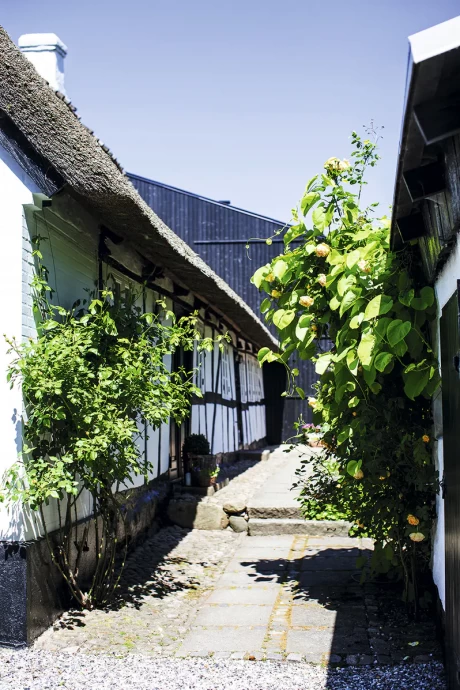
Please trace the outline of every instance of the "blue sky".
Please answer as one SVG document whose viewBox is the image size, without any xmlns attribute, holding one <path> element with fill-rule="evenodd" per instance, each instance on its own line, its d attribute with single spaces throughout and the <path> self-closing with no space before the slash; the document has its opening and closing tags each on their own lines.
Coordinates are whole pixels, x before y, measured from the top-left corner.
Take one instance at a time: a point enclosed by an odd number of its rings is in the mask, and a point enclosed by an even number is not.
<svg viewBox="0 0 460 690">
<path fill-rule="evenodd" d="M 330 155 L 348 157 L 350 130 L 360 131 L 372 120 L 385 127 L 381 150 L 382 159 L 366 191 L 367 201 L 380 200 L 385 210 L 391 202 L 397 153 L 408 51 L 407 36 L 459 14 L 459 0 L 328 0 L 166 0 L 79 0 L 71 3 L 54 0 L 2 0 L 1 22 L 15 42 L 22 33 L 55 32 L 67 44 L 66 89 L 83 119 L 113 151 L 126 170 L 217 199 L 230 199 L 235 205 L 286 221 L 306 182 Z"/>
</svg>

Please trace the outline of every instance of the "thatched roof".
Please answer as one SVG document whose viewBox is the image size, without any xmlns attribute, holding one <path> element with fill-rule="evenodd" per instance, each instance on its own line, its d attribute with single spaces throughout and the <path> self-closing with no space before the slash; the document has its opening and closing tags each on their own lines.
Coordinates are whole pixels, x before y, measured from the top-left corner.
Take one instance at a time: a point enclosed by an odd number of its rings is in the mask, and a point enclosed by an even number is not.
<svg viewBox="0 0 460 690">
<path fill-rule="evenodd" d="M 0 27 L 0 109 L 20 132 L 35 152 L 66 186 L 77 199 L 94 213 L 101 223 L 132 242 L 153 263 L 163 267 L 202 300 L 217 310 L 246 338 L 258 345 L 275 346 L 275 340 L 264 325 L 242 299 L 183 241 L 163 223 L 141 198 L 107 148 L 81 123 L 69 101 L 53 91 L 32 65 L 13 43 L 4 29 Z"/>
</svg>

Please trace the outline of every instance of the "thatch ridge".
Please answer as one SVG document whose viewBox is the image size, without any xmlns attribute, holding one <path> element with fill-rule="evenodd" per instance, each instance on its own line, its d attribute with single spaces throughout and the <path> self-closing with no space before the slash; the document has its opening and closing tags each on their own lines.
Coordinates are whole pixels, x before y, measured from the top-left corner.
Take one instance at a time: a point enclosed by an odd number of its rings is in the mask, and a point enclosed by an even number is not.
<svg viewBox="0 0 460 690">
<path fill-rule="evenodd" d="M 89 207 L 104 224 L 136 244 L 141 252 L 155 264 L 164 266 L 174 276 L 207 303 L 214 306 L 250 340 L 259 345 L 275 346 L 276 341 L 265 326 L 248 306 L 189 246 L 167 227 L 142 199 L 109 151 L 80 120 L 69 100 L 59 96 L 37 72 L 33 66 L 14 44 L 4 29 L 0 26 L 0 109 L 7 114 L 33 147 L 62 177 L 75 196 L 85 205 Z"/>
</svg>

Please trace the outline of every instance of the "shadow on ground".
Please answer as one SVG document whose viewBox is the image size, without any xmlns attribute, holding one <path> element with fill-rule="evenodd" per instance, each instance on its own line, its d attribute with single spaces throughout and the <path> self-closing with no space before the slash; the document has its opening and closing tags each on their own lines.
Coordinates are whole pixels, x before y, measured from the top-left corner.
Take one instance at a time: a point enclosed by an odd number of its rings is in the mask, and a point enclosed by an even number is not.
<svg viewBox="0 0 460 690">
<path fill-rule="evenodd" d="M 176 557 L 169 555 L 184 539 L 192 531 L 175 526 L 163 528 L 149 538 L 129 554 L 125 567 L 121 573 L 119 587 L 112 601 L 102 609 L 107 612 L 119 610 L 128 604 L 138 609 L 143 605 L 146 597 L 151 596 L 157 599 L 164 598 L 173 592 L 190 589 L 196 589 L 199 585 L 199 580 L 191 572 L 191 568 L 202 567 L 207 567 L 208 563 L 204 561 L 190 560 L 185 557 Z M 64 628 L 85 627 L 85 612 L 72 609 L 64 614 L 59 622 L 60 627 Z M 170 576 L 173 570 L 174 576 Z"/>
<path fill-rule="evenodd" d="M 282 624 L 288 627 L 286 652 L 301 653 L 307 661 L 332 665 L 373 665 L 416 662 L 425 663 L 443 658 L 435 625 L 427 614 L 419 623 L 411 620 L 401 599 L 401 586 L 392 584 L 360 583 L 361 571 L 356 568 L 356 559 L 371 552 L 357 548 L 308 548 L 302 553 L 293 552 L 289 558 L 263 559 L 241 561 L 241 566 L 246 569 L 255 584 L 279 582 L 289 597 L 290 605 Z"/>
</svg>

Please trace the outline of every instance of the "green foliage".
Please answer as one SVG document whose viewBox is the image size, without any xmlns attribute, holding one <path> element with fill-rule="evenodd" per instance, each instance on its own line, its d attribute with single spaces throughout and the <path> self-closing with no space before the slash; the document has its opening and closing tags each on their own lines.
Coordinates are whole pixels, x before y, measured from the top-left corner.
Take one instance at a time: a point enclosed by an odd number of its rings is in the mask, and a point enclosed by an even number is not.
<svg viewBox="0 0 460 690">
<path fill-rule="evenodd" d="M 184 457 L 188 457 L 190 455 L 209 455 L 211 451 L 209 442 L 206 437 L 202 434 L 191 434 L 186 437 L 184 441 L 182 450 L 183 450 Z"/>
<path fill-rule="evenodd" d="M 159 302 L 157 314 L 145 313 L 136 304 L 136 295 L 128 293 L 116 299 L 110 290 L 102 290 L 88 305 L 77 303 L 69 310 L 51 304 L 46 269 L 40 265 L 41 256 L 38 248 L 35 253 L 39 266 L 33 285 L 35 294 L 34 303 L 39 323 L 38 338 L 21 343 L 9 341 L 10 351 L 14 356 L 7 375 L 12 385 L 22 386 L 26 415 L 23 427 L 24 447 L 21 460 L 6 473 L 2 494 L 5 500 L 22 502 L 40 513 L 47 529 L 43 506 L 54 500 L 59 512 L 59 534 L 57 541 L 46 532 L 53 559 L 70 586 L 73 596 L 82 606 L 89 607 L 106 602 L 116 587 L 115 562 L 117 551 L 117 532 L 127 517 L 117 493 L 131 484 L 133 475 L 143 475 L 146 481 L 153 468 L 142 452 L 143 444 L 137 443 L 147 424 L 156 429 L 172 417 L 179 424 L 187 415 L 192 395 L 203 395 L 193 382 L 193 373 L 185 370 L 170 371 L 166 363 L 177 348 L 192 349 L 199 336 L 196 329 L 197 314 L 179 320 Z M 78 578 L 81 555 L 86 548 L 87 529 L 77 532 L 79 498 L 84 490 L 92 497 L 96 538 L 96 571 L 90 589 L 84 592 Z M 199 345 L 206 348 L 210 345 L 205 339 Z"/>
<path fill-rule="evenodd" d="M 314 360 L 320 378 L 316 396 L 309 399 L 316 423 L 321 425 L 325 447 L 324 458 L 338 463 L 336 479 L 315 466 L 315 479 L 307 481 L 303 499 L 309 515 L 314 501 L 331 506 L 360 526 L 353 531 L 373 537 L 377 543 L 371 566 L 377 571 L 395 569 L 404 577 L 406 598 L 416 599 L 416 567 L 423 570 L 429 562 L 431 529 L 437 480 L 431 458 L 428 432 L 431 426 L 430 399 L 439 384 L 438 364 L 428 340 L 429 323 L 435 318 L 436 310 L 433 288 L 419 283 L 412 262 L 413 257 L 406 251 L 396 253 L 390 250 L 389 219 L 374 220 L 375 204 L 361 210 L 359 203 L 366 168 L 378 160 L 375 144 L 352 133 L 353 163 L 332 157 L 325 164 L 325 173 L 311 179 L 294 217 L 295 226 L 286 231 L 284 253 L 256 272 L 252 282 L 268 295 L 265 305 L 265 320 L 278 328 L 281 351 L 260 350 L 259 362 L 278 360 L 286 364 L 293 350 L 303 359 Z M 333 344 L 331 351 L 321 352 L 320 344 L 329 338 Z M 291 391 L 295 386 L 295 376 L 288 368 Z M 275 269 L 282 261 L 284 267 L 281 279 Z M 293 237 L 302 244 L 292 247 Z"/>
</svg>

